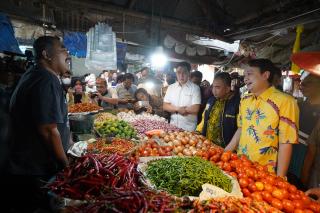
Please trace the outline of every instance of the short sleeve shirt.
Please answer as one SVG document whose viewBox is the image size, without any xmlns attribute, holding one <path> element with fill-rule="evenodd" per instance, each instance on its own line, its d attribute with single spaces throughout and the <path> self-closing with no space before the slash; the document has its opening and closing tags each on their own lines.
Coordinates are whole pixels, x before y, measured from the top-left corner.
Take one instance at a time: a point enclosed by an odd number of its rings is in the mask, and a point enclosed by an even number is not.
<svg viewBox="0 0 320 213">
<path fill-rule="evenodd" d="M 132 84 L 130 88 L 128 89 L 126 89 L 122 82 L 121 84 L 117 85 L 115 89 L 116 89 L 116 92 L 119 99 L 134 99 L 134 95 L 137 89 L 137 86 Z M 132 108 L 132 104 L 118 104 L 118 108 Z"/>
<path fill-rule="evenodd" d="M 199 86 L 198 86 L 190 81 L 187 82 L 187 83 L 181 86 L 178 82 L 175 83 L 169 86 L 166 93 L 164 100 L 165 103 L 169 103 L 175 106 L 182 107 L 186 107 L 197 104 L 201 104 L 201 95 Z M 170 123 L 171 123 L 178 127 L 188 131 L 193 131 L 196 129 L 197 121 L 197 115 L 189 115 L 185 116 L 178 114 L 172 114 L 171 117 Z"/>
<path fill-rule="evenodd" d="M 107 92 L 104 94 L 103 95 L 104 97 L 113 98 L 118 98 L 118 97 L 114 89 L 112 88 L 108 88 Z M 100 100 L 98 101 L 98 105 L 104 108 L 105 109 L 113 109 L 115 108 L 114 105 L 111 104 Z"/>
<path fill-rule="evenodd" d="M 268 166 L 269 171 L 276 171 L 278 153 L 279 143 L 290 144 L 294 144 L 298 143 L 299 109 L 296 100 L 292 97 L 270 86 L 264 93 L 257 97 L 252 94 L 247 95 L 241 100 L 237 126 L 242 128 L 240 140 L 237 152 L 239 154 L 245 154 L 251 160 Z"/>
<path fill-rule="evenodd" d="M 24 74 L 21 79 L 12 96 L 10 104 L 10 114 L 12 119 L 12 123 L 15 134 L 11 149 L 10 168 L 12 173 L 23 175 L 50 175 L 56 172 L 57 166 L 53 156 L 48 150 L 46 143 L 37 130 L 39 125 L 50 124 L 56 124 L 61 137 L 63 147 L 66 151 L 68 147 L 69 137 L 69 132 L 67 116 L 67 107 L 65 94 L 59 79 L 56 75 L 43 68 L 35 67 Z"/>
</svg>

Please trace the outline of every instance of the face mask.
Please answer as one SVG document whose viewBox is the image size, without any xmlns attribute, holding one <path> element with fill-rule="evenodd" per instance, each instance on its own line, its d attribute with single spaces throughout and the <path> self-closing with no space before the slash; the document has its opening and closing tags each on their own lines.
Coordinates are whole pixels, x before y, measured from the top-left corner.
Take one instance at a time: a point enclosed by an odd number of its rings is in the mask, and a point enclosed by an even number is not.
<svg viewBox="0 0 320 213">
<path fill-rule="evenodd" d="M 63 84 L 66 85 L 70 85 L 71 83 L 71 78 L 63 78 L 62 81 Z"/>
</svg>

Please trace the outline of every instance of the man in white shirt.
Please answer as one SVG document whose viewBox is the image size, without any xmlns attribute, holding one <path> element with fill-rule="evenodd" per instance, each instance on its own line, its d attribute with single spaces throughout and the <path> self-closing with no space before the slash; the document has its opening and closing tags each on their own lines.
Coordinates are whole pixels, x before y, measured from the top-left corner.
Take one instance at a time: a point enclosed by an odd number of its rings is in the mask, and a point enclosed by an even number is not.
<svg viewBox="0 0 320 213">
<path fill-rule="evenodd" d="M 196 127 L 197 123 L 197 115 L 200 107 L 201 101 L 201 97 L 200 88 L 189 80 L 190 73 L 191 67 L 189 63 L 185 62 L 178 63 L 178 65 L 176 70 L 177 82 L 169 86 L 164 99 L 164 103 L 163 107 L 165 111 L 171 112 L 171 119 L 170 123 L 175 125 L 178 127 L 188 131 L 194 131 Z"/>
</svg>

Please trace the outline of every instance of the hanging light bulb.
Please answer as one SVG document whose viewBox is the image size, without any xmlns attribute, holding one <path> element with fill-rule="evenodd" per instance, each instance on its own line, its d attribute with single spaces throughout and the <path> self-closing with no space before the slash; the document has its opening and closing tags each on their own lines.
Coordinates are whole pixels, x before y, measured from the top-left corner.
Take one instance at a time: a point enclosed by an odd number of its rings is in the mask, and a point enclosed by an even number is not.
<svg viewBox="0 0 320 213">
<path fill-rule="evenodd" d="M 166 65 L 168 60 L 166 55 L 164 53 L 162 46 L 158 46 L 160 47 L 157 47 L 155 52 L 151 55 L 151 63 L 152 67 L 157 68 L 162 68 Z"/>
</svg>

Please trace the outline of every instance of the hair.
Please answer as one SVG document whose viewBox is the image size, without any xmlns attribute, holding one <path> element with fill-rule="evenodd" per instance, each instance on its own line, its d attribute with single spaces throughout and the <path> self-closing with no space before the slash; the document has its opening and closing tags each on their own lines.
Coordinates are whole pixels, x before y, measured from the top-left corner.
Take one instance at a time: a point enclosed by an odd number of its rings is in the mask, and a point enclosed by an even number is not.
<svg viewBox="0 0 320 213">
<path fill-rule="evenodd" d="M 189 73 L 191 71 L 191 67 L 190 63 L 186 62 L 181 62 L 177 64 L 176 68 L 181 67 L 185 68 Z"/>
<path fill-rule="evenodd" d="M 265 73 L 263 72 L 269 71 L 270 75 L 268 79 L 268 81 L 271 85 L 275 74 L 276 76 L 279 72 L 280 70 L 280 72 L 282 71 L 278 68 L 268 59 L 260 58 L 262 59 L 255 59 L 251 60 L 248 62 L 249 66 L 254 67 L 255 67 L 259 68 L 260 72 L 261 73 Z"/>
<path fill-rule="evenodd" d="M 195 72 L 191 72 L 190 77 L 191 78 L 195 77 L 198 78 L 202 79 L 203 75 L 200 71 L 193 71 Z"/>
<path fill-rule="evenodd" d="M 124 80 L 124 76 L 125 75 L 121 74 L 117 76 L 116 82 L 119 83 L 120 82 L 121 84 Z"/>
<path fill-rule="evenodd" d="M 124 80 L 130 79 L 130 80 L 134 81 L 135 80 L 133 74 L 129 73 L 125 73 L 127 74 L 124 74 Z"/>
<path fill-rule="evenodd" d="M 43 51 L 47 51 L 48 53 L 48 55 L 52 55 L 53 48 L 55 41 L 60 41 L 59 37 L 55 36 L 42 36 L 35 40 L 35 41 L 33 45 L 34 52 L 35 56 L 35 60 L 38 61 L 44 57 L 42 53 Z"/>
<path fill-rule="evenodd" d="M 230 87 L 231 86 L 231 82 L 232 80 L 230 74 L 226 72 L 220 72 L 216 74 L 215 73 L 214 80 L 219 79 L 223 81 L 226 85 Z"/>
<path fill-rule="evenodd" d="M 105 84 L 106 87 L 107 85 L 107 81 L 103 78 L 99 77 L 97 78 L 96 79 L 96 83 L 101 83 Z"/>
<path fill-rule="evenodd" d="M 137 96 L 139 93 L 143 93 L 145 95 L 149 97 L 150 96 L 147 91 L 143 88 L 138 88 L 140 89 L 137 89 L 134 95 L 134 97 L 137 101 Z"/>
</svg>

